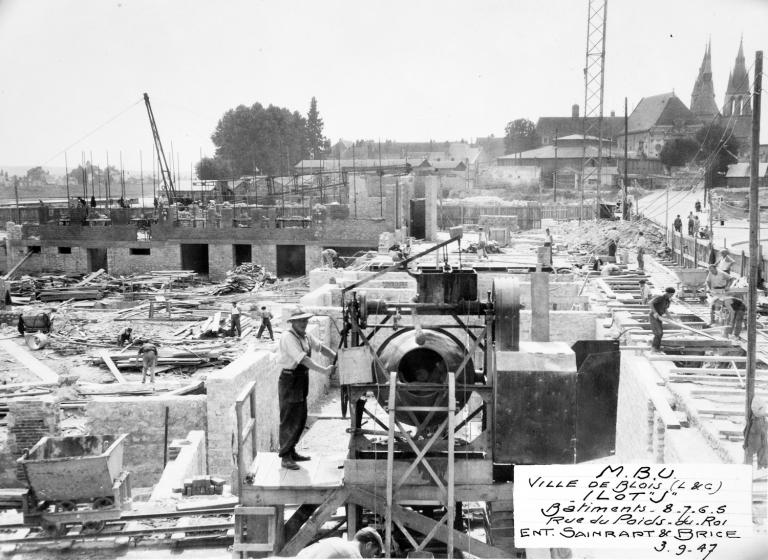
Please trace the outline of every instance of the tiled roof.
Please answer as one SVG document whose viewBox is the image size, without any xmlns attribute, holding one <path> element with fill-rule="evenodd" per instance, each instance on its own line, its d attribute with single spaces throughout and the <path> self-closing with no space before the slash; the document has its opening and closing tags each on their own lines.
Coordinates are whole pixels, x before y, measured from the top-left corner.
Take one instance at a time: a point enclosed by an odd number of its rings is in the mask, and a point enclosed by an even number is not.
<svg viewBox="0 0 768 560">
<path fill-rule="evenodd" d="M 671 92 L 642 98 L 629 117 L 628 122 L 628 132 L 639 132 L 648 130 L 654 126 L 672 126 L 681 119 L 684 124 L 694 124 L 699 122 L 693 114 L 675 94 Z"/>
</svg>

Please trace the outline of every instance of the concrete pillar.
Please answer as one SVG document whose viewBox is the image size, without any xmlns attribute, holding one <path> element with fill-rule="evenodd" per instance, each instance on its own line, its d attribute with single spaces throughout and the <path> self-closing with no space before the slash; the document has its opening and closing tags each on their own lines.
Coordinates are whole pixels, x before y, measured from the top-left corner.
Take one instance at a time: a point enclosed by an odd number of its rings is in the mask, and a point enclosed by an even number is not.
<svg viewBox="0 0 768 560">
<path fill-rule="evenodd" d="M 545 272 L 535 272 L 531 274 L 531 308 L 532 312 L 531 327 L 531 341 L 538 342 L 548 342 L 550 334 L 549 315 L 549 273 Z"/>
<path fill-rule="evenodd" d="M 437 223 L 437 205 L 439 184 L 437 176 L 425 176 L 425 239 L 428 241 L 437 241 L 436 235 L 438 230 Z"/>
</svg>

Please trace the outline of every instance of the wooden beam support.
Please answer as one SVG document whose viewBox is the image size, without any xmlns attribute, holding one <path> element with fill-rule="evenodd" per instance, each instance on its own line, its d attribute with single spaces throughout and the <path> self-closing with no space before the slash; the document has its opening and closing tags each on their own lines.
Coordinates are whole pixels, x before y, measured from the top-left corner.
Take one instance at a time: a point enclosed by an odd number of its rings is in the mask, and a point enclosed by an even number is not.
<svg viewBox="0 0 768 560">
<path fill-rule="evenodd" d="M 444 524 L 440 524 L 434 534 L 434 538 L 444 543 L 448 542 L 448 532 L 453 531 L 454 546 L 477 557 L 484 558 L 510 558 L 508 551 L 497 548 L 454 529 L 450 529 Z M 407 527 L 411 528 L 423 534 L 427 534 L 433 530 L 437 521 L 394 503 L 391 510 L 394 518 Z M 386 498 L 359 488 L 351 488 L 349 496 L 349 501 L 372 510 L 383 511 L 386 507 Z"/>
<path fill-rule="evenodd" d="M 303 549 L 320 530 L 322 526 L 336 511 L 340 507 L 346 502 L 350 491 L 347 488 L 342 486 L 331 492 L 304 524 L 296 534 L 279 552 L 279 556 L 286 557 L 294 557 Z"/>
</svg>

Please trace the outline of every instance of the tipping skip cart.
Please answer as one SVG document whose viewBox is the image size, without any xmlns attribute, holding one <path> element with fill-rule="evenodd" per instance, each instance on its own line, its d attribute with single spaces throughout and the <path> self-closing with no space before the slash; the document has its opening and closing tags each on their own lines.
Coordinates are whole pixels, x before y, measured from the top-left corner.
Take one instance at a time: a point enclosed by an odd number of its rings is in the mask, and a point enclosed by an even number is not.
<svg viewBox="0 0 768 560">
<path fill-rule="evenodd" d="M 24 505 L 24 524 L 40 525 L 46 532 L 54 536 L 60 536 L 66 533 L 68 525 L 77 524 L 82 526 L 82 532 L 96 533 L 102 530 L 108 520 L 119 519 L 123 510 L 131 508 L 130 473 L 122 470 L 124 440 L 128 434 L 120 435 L 44 437 L 31 449 L 27 451 L 17 460 L 21 465 L 29 485 L 29 490 Z"/>
<path fill-rule="evenodd" d="M 708 268 L 688 268 L 670 267 L 670 270 L 675 273 L 679 281 L 679 289 L 678 297 L 682 300 L 697 300 L 702 302 L 706 300 L 706 288 L 705 283 L 708 273 Z"/>
</svg>

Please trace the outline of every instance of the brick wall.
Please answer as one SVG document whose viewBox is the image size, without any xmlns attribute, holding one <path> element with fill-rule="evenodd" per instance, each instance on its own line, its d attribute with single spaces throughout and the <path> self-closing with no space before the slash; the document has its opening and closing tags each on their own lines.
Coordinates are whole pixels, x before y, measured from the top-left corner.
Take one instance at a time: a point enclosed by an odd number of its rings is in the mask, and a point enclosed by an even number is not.
<svg viewBox="0 0 768 560">
<path fill-rule="evenodd" d="M 165 419 L 166 406 L 169 412 L 168 429 L 168 444 L 174 439 L 184 438 L 192 430 L 206 430 L 207 423 L 206 412 L 206 396 L 202 395 L 187 396 L 125 397 L 97 397 L 88 403 L 86 410 L 87 423 L 86 428 L 91 435 L 100 435 L 128 433 L 125 448 L 123 467 L 132 473 L 134 487 L 150 486 L 157 483 L 163 470 Z"/>
<path fill-rule="evenodd" d="M 230 478 L 234 465 L 232 457 L 232 434 L 236 431 L 235 402 L 241 391 L 253 381 L 257 382 L 256 401 L 256 423 L 258 451 L 276 451 L 278 444 L 279 413 L 277 391 L 278 375 L 275 353 L 250 350 L 224 368 L 209 375 L 206 381 L 208 426 L 208 448 L 209 474 Z M 311 408 L 328 389 L 328 377 L 317 372 L 310 371 L 309 405 Z M 333 345 L 329 318 L 317 318 L 308 326 L 308 331 L 324 341 L 325 345 Z M 328 361 L 323 357 L 317 357 L 322 364 Z M 247 402 L 244 410 L 248 410 Z"/>
<path fill-rule="evenodd" d="M 23 471 L 20 465 L 16 464 L 15 460 L 21 456 L 25 449 L 31 449 L 42 437 L 59 435 L 60 408 L 51 396 L 43 396 L 32 399 L 14 400 L 8 402 L 7 428 L 8 432 L 7 449 L 0 450 L 4 458 L 0 463 L 3 467 L 0 477 L 0 486 L 18 486 L 20 481 L 24 481 Z"/>
</svg>

